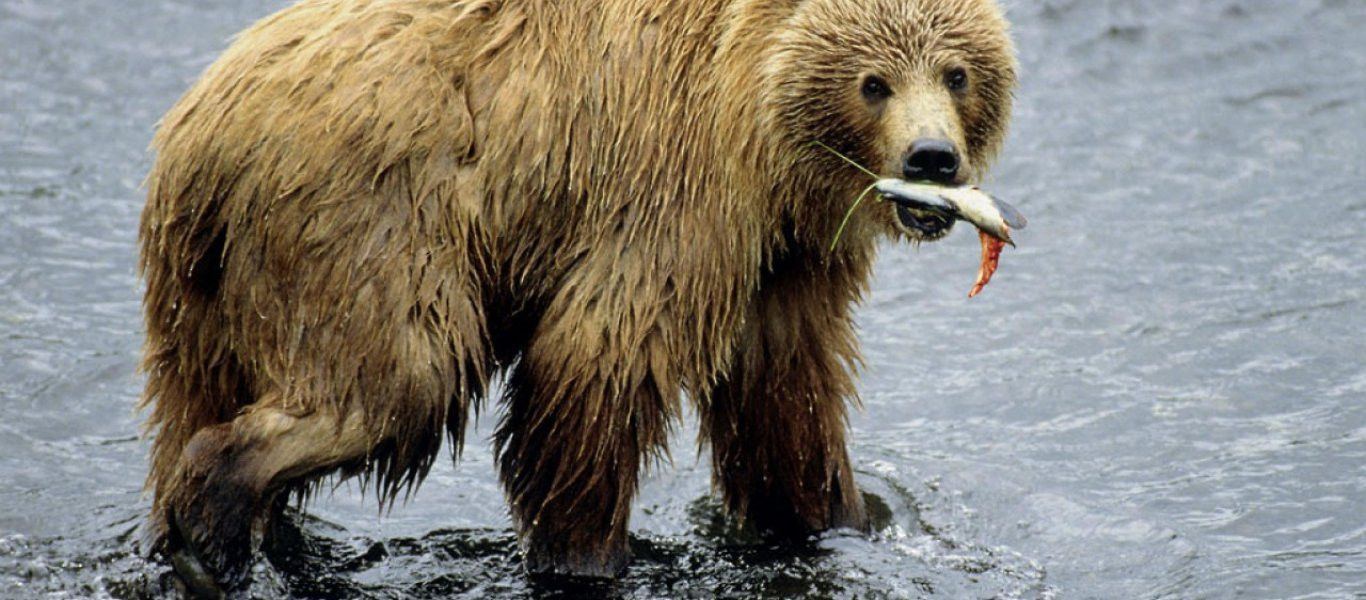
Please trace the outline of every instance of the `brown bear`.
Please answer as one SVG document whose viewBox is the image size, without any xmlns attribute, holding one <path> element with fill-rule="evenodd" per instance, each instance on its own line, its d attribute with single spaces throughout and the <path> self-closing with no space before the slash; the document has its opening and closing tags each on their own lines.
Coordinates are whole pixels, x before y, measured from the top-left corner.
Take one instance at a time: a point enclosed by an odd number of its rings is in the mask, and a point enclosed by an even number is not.
<svg viewBox="0 0 1366 600">
<path fill-rule="evenodd" d="M 457 454 L 468 417 L 500 374 L 506 376 L 494 449 L 528 572 L 612 577 L 626 566 L 629 511 L 641 469 L 661 458 L 686 397 L 701 416 L 701 444 L 712 452 L 715 484 L 728 510 L 758 531 L 781 538 L 868 524 L 843 439 L 859 356 L 851 312 L 867 285 L 878 238 L 937 239 L 950 224 L 885 203 L 865 202 L 851 215 L 837 247 L 830 245 L 851 204 L 872 179 L 834 151 L 885 176 L 960 184 L 978 180 L 1002 143 L 1010 113 L 1016 66 L 1006 23 L 996 0 L 303 0 L 244 31 L 161 121 L 139 235 L 145 295 L 148 431 L 155 434 L 148 486 L 155 493 L 147 540 L 202 594 L 243 589 L 258 533 L 284 497 L 309 491 L 324 475 L 362 476 L 386 503 L 420 483 L 448 434 Z"/>
</svg>

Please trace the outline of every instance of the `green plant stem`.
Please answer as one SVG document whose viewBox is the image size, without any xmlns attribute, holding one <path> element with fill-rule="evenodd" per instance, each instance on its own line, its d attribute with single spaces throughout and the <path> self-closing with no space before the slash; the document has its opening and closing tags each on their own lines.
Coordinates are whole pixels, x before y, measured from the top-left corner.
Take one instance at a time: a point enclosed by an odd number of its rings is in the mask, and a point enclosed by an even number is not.
<svg viewBox="0 0 1366 600">
<path fill-rule="evenodd" d="M 861 203 L 868 193 L 876 187 L 876 182 L 866 187 L 846 213 L 840 225 L 837 230 L 830 246 L 830 252 L 834 252 L 841 235 L 853 213 Z"/>
<path fill-rule="evenodd" d="M 838 242 L 852 215 L 870 191 L 874 189 L 876 182 L 865 188 L 845 214 L 838 228 L 830 246 L 830 252 L 834 252 Z M 823 148 L 864 173 L 875 180 L 879 179 L 877 175 L 851 158 L 818 140 L 813 140 L 812 144 Z"/>
<path fill-rule="evenodd" d="M 828 151 L 876 180 L 879 177 L 874 173 L 849 157 L 848 157 L 831 147 L 818 140 L 815 140 L 811 143 Z"/>
</svg>

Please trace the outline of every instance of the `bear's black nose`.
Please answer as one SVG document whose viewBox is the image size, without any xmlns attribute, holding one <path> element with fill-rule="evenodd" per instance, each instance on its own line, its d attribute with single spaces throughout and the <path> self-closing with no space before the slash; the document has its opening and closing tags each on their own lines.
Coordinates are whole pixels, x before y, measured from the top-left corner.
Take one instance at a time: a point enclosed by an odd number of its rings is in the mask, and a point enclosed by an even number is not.
<svg viewBox="0 0 1366 600">
<path fill-rule="evenodd" d="M 953 183 L 957 176 L 959 164 L 959 156 L 954 144 L 948 140 L 933 138 L 922 138 L 913 142 L 903 158 L 903 177 L 910 182 L 920 180 L 946 184 Z"/>
</svg>

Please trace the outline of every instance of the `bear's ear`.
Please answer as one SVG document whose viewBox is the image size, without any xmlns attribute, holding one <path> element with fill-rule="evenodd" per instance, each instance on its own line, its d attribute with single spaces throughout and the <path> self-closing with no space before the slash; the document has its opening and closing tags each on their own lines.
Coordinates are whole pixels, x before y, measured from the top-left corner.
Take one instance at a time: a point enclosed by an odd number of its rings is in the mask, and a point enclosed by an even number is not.
<svg viewBox="0 0 1366 600">
<path fill-rule="evenodd" d="M 754 21 L 761 21 L 775 27 L 784 20 L 796 12 L 798 8 L 809 0 L 741 0 L 731 4 L 729 10 L 731 16 Z"/>
<path fill-rule="evenodd" d="M 750 56 L 766 45 L 774 33 L 782 30 L 784 24 L 809 0 L 738 0 L 728 4 L 724 11 L 722 20 L 723 30 L 718 45 L 722 55 Z"/>
</svg>

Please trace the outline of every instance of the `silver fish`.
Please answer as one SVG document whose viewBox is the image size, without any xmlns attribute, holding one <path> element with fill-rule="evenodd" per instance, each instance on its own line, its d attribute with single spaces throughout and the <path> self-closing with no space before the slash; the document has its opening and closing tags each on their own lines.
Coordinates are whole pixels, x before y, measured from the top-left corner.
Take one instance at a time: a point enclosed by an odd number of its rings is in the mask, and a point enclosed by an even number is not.
<svg viewBox="0 0 1366 600">
<path fill-rule="evenodd" d="M 961 219 L 1000 240 L 1014 246 L 1014 242 L 1009 238 L 1009 230 L 1025 228 L 1027 221 L 1017 209 L 974 186 L 961 186 L 953 187 L 907 181 L 894 178 L 884 178 L 875 182 L 875 188 L 884 198 L 910 208 L 940 213 L 947 217 Z"/>
</svg>

